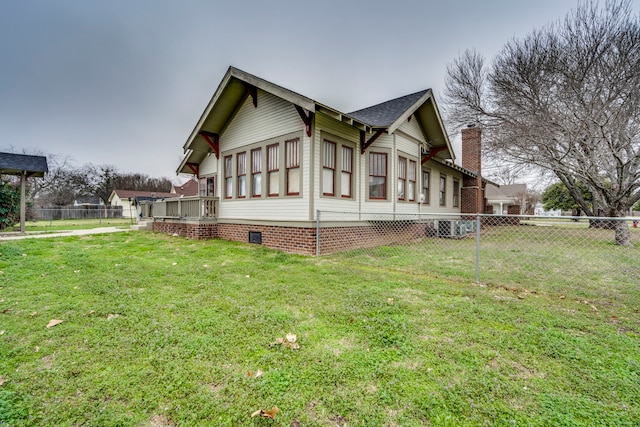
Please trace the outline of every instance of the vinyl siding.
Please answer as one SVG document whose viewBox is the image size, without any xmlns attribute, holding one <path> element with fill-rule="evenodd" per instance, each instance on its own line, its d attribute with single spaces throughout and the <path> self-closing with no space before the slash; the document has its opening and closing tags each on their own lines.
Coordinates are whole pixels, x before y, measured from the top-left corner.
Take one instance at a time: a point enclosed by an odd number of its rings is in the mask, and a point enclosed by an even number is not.
<svg viewBox="0 0 640 427">
<path fill-rule="evenodd" d="M 299 196 L 268 197 L 237 199 L 228 199 L 220 198 L 219 207 L 219 219 L 224 220 L 262 220 L 285 221 L 302 221 L 309 220 L 309 200 L 310 140 L 304 131 L 304 125 L 294 106 L 290 103 L 266 92 L 258 89 L 258 107 L 254 107 L 251 97 L 247 98 L 220 137 L 221 158 L 227 155 L 236 153 L 246 147 L 247 153 L 256 144 L 269 140 L 280 143 L 282 147 L 286 139 L 293 137 L 300 137 L 300 162 L 302 178 Z M 280 174 L 286 173 L 284 155 L 280 159 Z M 223 190 L 224 177 L 219 175 L 219 189 Z M 266 175 L 263 175 L 263 186 L 266 185 Z M 234 190 L 237 182 L 234 175 Z"/>
<path fill-rule="evenodd" d="M 425 141 L 425 137 L 422 132 L 422 130 L 417 120 L 412 115 L 412 120 L 407 122 L 406 120 L 398 129 L 403 132 L 423 142 Z"/>
<path fill-rule="evenodd" d="M 199 173 L 200 177 L 212 174 L 217 173 L 218 169 L 218 164 L 219 162 L 214 153 L 210 153 L 207 157 L 204 158 L 199 167 Z"/>
<path fill-rule="evenodd" d="M 314 131 L 315 142 L 314 147 L 314 157 L 315 161 L 314 174 L 314 203 L 315 209 L 324 210 L 353 211 L 357 211 L 359 207 L 359 185 L 361 178 L 358 172 L 362 169 L 360 164 L 361 160 L 359 138 L 359 131 L 352 127 L 320 113 L 316 115 Z M 353 193 L 353 199 L 344 199 L 340 197 L 326 197 L 322 196 L 321 176 L 322 174 L 322 143 L 324 135 L 331 140 L 333 136 L 343 141 L 354 143 L 353 160 L 353 178 L 354 182 Z"/>
</svg>

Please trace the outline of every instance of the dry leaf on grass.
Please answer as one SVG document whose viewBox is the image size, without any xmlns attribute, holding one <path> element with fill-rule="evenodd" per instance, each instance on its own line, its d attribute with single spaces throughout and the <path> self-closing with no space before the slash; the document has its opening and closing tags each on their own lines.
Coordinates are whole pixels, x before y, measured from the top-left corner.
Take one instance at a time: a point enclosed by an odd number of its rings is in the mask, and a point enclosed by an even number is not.
<svg viewBox="0 0 640 427">
<path fill-rule="evenodd" d="M 53 319 L 49 321 L 49 323 L 45 326 L 48 328 L 50 328 L 58 325 L 64 322 L 62 321 L 64 320 L 57 319 Z"/>
<path fill-rule="evenodd" d="M 108 314 L 107 319 L 107 321 L 109 321 L 120 316 L 119 314 Z"/>
<path fill-rule="evenodd" d="M 253 377 L 258 378 L 262 376 L 263 374 L 263 370 L 262 372 L 259 368 L 254 374 L 252 371 L 247 371 L 247 377 Z"/>
<path fill-rule="evenodd" d="M 5 384 L 7 380 L 5 375 L 1 375 L 3 376 L 0 376 L 0 386 L 1 386 Z"/>
<path fill-rule="evenodd" d="M 279 410 L 276 405 L 270 410 L 265 410 L 261 409 L 256 411 L 252 413 L 251 417 L 254 417 L 259 415 L 267 418 L 274 419 L 276 415 Z"/>
<path fill-rule="evenodd" d="M 29 315 L 32 317 L 36 317 L 38 314 L 37 312 L 33 312 Z"/>
<path fill-rule="evenodd" d="M 300 348 L 300 346 L 297 342 L 297 336 L 294 334 L 287 334 L 285 338 L 286 339 L 284 339 L 280 337 L 276 338 L 274 342 L 270 344 L 270 346 L 281 345 L 283 345 L 283 347 L 293 349 L 291 350 L 296 350 Z"/>
</svg>

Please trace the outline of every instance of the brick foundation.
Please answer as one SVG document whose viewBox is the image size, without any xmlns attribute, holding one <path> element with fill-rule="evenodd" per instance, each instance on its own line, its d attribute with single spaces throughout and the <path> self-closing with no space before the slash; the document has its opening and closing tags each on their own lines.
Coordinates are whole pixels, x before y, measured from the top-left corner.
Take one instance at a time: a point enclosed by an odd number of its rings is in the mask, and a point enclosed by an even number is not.
<svg viewBox="0 0 640 427">
<path fill-rule="evenodd" d="M 179 220 L 155 220 L 153 224 L 153 231 L 168 234 L 175 234 L 192 239 L 205 239 L 220 238 L 225 240 L 249 243 L 249 232 L 256 232 L 261 233 L 261 244 L 270 248 L 280 250 L 284 252 L 306 255 L 316 255 L 316 227 L 303 227 L 260 225 L 202 222 L 183 222 Z M 384 245 L 402 244 L 425 237 L 425 224 L 399 221 L 379 221 L 364 223 L 360 225 L 325 227 L 321 228 L 321 253 L 325 254 L 354 249 Z"/>
</svg>

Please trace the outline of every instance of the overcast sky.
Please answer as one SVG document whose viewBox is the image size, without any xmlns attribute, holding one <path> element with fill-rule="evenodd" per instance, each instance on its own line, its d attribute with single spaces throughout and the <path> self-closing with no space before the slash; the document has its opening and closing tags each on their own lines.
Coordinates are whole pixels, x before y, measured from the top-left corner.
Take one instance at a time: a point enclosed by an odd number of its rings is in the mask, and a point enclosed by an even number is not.
<svg viewBox="0 0 640 427">
<path fill-rule="evenodd" d="M 439 100 L 444 83 L 446 66 L 467 48 L 474 47 L 491 59 L 508 39 L 521 36 L 565 15 L 578 4 L 576 0 L 452 0 L 322 1 L 114 0 L 3 0 L 0 15 L 0 150 L 52 153 L 72 158 L 78 166 L 86 163 L 115 165 L 121 172 L 141 172 L 156 177 L 165 176 L 173 179 L 183 153 L 181 149 L 228 67 L 234 66 L 344 112 L 348 112 L 431 87 Z M 640 0 L 636 0 L 634 10 L 640 9 Z"/>
</svg>

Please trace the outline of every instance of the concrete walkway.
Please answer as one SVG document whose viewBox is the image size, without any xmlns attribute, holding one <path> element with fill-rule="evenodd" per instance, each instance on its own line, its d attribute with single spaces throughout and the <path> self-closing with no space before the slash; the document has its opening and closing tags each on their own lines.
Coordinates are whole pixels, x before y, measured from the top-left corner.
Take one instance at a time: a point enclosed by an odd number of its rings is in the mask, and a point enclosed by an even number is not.
<svg viewBox="0 0 640 427">
<path fill-rule="evenodd" d="M 16 240 L 30 238 L 47 238 L 71 236 L 75 236 L 121 232 L 127 232 L 132 230 L 128 228 L 118 228 L 111 226 L 113 227 L 105 227 L 89 229 L 74 230 L 54 232 L 32 233 L 23 234 L 17 233 L 12 233 L 0 234 L 0 241 L 11 240 Z"/>
</svg>

